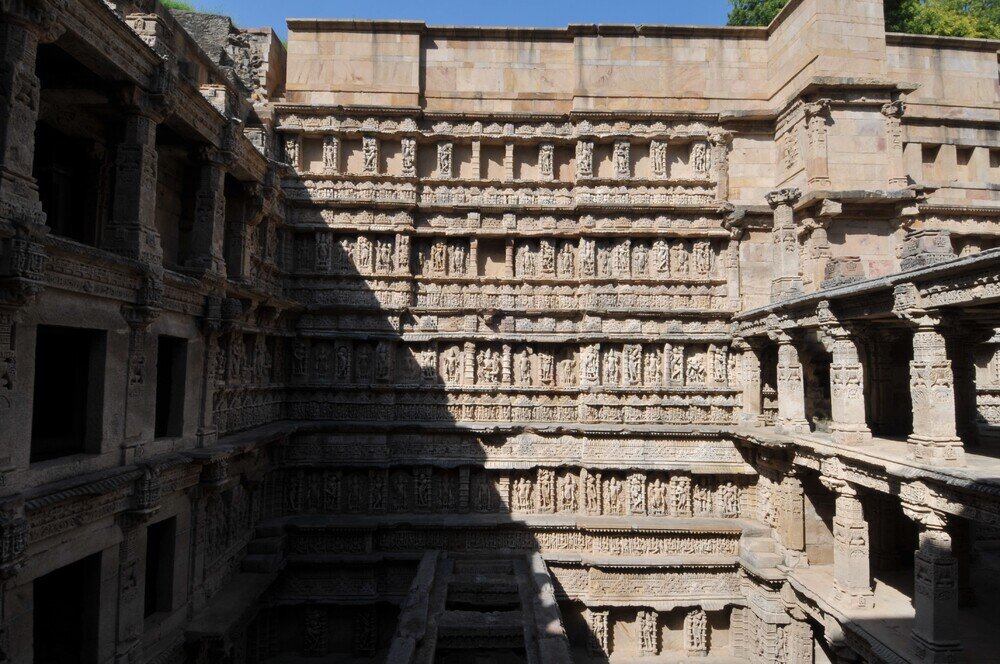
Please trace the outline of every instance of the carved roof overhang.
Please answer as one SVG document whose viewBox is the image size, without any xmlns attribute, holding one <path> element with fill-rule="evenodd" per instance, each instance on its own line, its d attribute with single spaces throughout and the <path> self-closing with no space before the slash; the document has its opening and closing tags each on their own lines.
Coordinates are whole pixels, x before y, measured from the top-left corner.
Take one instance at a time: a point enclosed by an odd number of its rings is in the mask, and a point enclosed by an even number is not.
<svg viewBox="0 0 1000 664">
<path fill-rule="evenodd" d="M 976 307 L 1000 301 L 1000 247 L 945 261 L 929 266 L 850 284 L 833 287 L 794 297 L 736 315 L 739 336 L 757 336 L 768 326 L 763 322 L 772 316 L 795 327 L 802 326 L 814 314 L 820 302 L 828 301 L 842 317 L 859 319 L 892 316 L 893 289 L 898 285 L 913 283 L 919 295 L 919 306 L 925 309 Z"/>
</svg>

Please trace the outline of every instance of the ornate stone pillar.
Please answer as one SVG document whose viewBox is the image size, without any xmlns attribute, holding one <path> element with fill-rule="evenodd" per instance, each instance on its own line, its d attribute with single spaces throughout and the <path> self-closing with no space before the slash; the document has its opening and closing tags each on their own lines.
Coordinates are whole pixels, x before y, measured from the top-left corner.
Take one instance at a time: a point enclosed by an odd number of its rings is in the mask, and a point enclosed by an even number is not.
<svg viewBox="0 0 1000 664">
<path fill-rule="evenodd" d="M 829 303 L 824 301 L 818 308 L 823 344 L 832 355 L 830 370 L 832 423 L 831 424 L 831 437 L 835 443 L 850 445 L 862 444 L 871 440 L 871 432 L 867 425 L 864 392 L 865 379 L 858 346 L 850 329 L 844 327 L 839 324 L 830 309 Z"/>
<path fill-rule="evenodd" d="M 34 138 L 40 103 L 40 82 L 35 73 L 38 43 L 55 40 L 63 31 L 59 17 L 68 5 L 68 0 L 23 0 L 0 4 L 0 198 L 6 203 L 32 211 L 38 210 L 38 194 L 36 181 L 32 175 L 34 156 Z"/>
<path fill-rule="evenodd" d="M 159 234 L 155 225 L 157 174 L 158 162 L 156 144 L 156 132 L 158 124 L 170 111 L 163 95 L 153 95 L 133 87 L 124 93 L 127 112 L 124 125 L 124 138 L 117 148 L 113 203 L 111 217 L 103 234 L 102 243 L 105 248 L 121 255 L 151 264 L 160 264 L 162 256 Z"/>
<path fill-rule="evenodd" d="M 798 352 L 789 334 L 785 332 L 778 332 L 776 338 L 778 345 L 777 374 L 777 391 L 778 411 L 775 423 L 775 430 L 779 433 L 790 435 L 797 433 L 807 433 L 811 430 L 805 416 L 805 398 L 803 378 L 803 369 Z"/>
<path fill-rule="evenodd" d="M 952 552 L 952 537 L 946 532 L 947 516 L 923 504 L 914 504 L 903 502 L 902 506 L 905 514 L 920 525 L 919 548 L 915 553 L 914 568 L 915 575 L 913 604 L 915 612 L 915 618 L 912 636 L 921 660 L 929 662 L 958 662 L 962 648 L 958 628 L 958 563 Z"/>
<path fill-rule="evenodd" d="M 908 440 L 914 458 L 919 461 L 932 464 L 964 465 L 964 449 L 956 429 L 956 411 L 954 379 L 939 318 L 919 307 L 920 296 L 914 284 L 900 284 L 894 288 L 894 313 L 912 324 L 915 328 L 913 340 L 913 358 L 910 364 L 910 394 L 912 402 L 913 430 Z"/>
<path fill-rule="evenodd" d="M 779 300 L 802 292 L 802 279 L 800 271 L 800 254 L 794 220 L 793 206 L 799 199 L 801 194 L 798 189 L 790 188 L 770 192 L 765 198 L 774 211 L 774 216 L 772 232 L 773 250 L 771 300 Z"/>
<path fill-rule="evenodd" d="M 871 585 L 870 564 L 869 527 L 864 515 L 862 503 L 855 488 L 849 483 L 838 477 L 838 470 L 824 467 L 820 478 L 823 484 L 836 493 L 836 509 L 833 521 L 834 551 L 834 597 L 836 602 L 855 608 L 870 608 L 874 606 L 874 596 Z"/>
<path fill-rule="evenodd" d="M 822 99 L 804 104 L 809 153 L 806 164 L 808 183 L 813 188 L 822 189 L 831 187 L 828 161 L 827 126 L 833 122 L 830 111 L 831 99 Z"/>
<path fill-rule="evenodd" d="M 901 119 L 905 111 L 905 104 L 900 99 L 882 106 L 881 112 L 885 118 L 887 166 L 888 176 L 888 189 L 905 189 L 909 184 L 904 160 Z"/>
<path fill-rule="evenodd" d="M 201 323 L 204 342 L 204 351 L 202 367 L 201 395 L 197 434 L 198 447 L 210 446 L 217 438 L 218 433 L 214 405 L 216 388 L 225 378 L 227 357 L 219 355 L 225 352 L 220 346 L 219 339 L 222 325 L 224 301 L 222 295 L 207 295 L 204 312 Z M 238 300 L 226 299 L 227 318 L 233 320 L 241 309 Z"/>
<path fill-rule="evenodd" d="M 782 499 L 778 500 L 779 510 L 777 515 L 779 539 L 785 548 L 785 564 L 791 567 L 806 564 L 805 541 L 804 492 L 801 481 L 795 474 L 795 469 L 791 468 L 782 479 L 778 488 Z"/>
<path fill-rule="evenodd" d="M 740 381 L 742 390 L 741 395 L 742 408 L 737 420 L 741 426 L 760 426 L 763 412 L 761 369 L 761 341 L 754 339 L 738 339 L 733 342 L 732 348 L 740 353 Z"/>
<path fill-rule="evenodd" d="M 191 250 L 186 262 L 187 266 L 208 271 L 219 276 L 225 276 L 225 263 L 223 257 L 225 202 L 224 187 L 226 170 L 222 152 L 214 148 L 206 148 L 201 151 L 202 162 L 200 168 L 199 186 L 196 195 L 193 226 L 191 236 Z"/>
</svg>

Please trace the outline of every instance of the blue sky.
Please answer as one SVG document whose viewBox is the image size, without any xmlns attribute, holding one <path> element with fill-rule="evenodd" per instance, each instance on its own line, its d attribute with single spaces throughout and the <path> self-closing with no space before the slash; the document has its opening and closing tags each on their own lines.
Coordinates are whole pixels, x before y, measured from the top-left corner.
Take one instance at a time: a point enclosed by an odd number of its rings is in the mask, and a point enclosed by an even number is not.
<svg viewBox="0 0 1000 664">
<path fill-rule="evenodd" d="M 729 0 L 447 0 L 281 0 L 186 0 L 191 4 L 206 11 L 229 14 L 243 27 L 272 26 L 285 37 L 286 30 L 284 22 L 285 18 L 338 18 L 415 19 L 438 25 L 563 26 L 570 23 L 622 23 L 720 25 L 725 23 Z"/>
</svg>

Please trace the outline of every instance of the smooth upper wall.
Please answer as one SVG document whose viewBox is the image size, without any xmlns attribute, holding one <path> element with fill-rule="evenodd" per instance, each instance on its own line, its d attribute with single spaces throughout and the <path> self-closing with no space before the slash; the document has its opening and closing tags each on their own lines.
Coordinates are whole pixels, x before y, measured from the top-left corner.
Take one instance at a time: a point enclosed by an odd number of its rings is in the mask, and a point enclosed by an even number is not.
<svg viewBox="0 0 1000 664">
<path fill-rule="evenodd" d="M 811 83 L 833 78 L 880 83 L 888 80 L 882 0 L 793 0 L 768 28 L 594 25 L 574 25 L 559 29 L 429 27 L 419 22 L 290 19 L 289 28 L 287 102 L 308 104 L 420 106 L 428 111 L 463 113 L 517 113 L 564 114 L 574 111 L 714 113 L 728 111 L 769 112 L 786 103 Z"/>
<path fill-rule="evenodd" d="M 998 65 L 998 52 L 1000 45 L 997 41 L 928 36 L 890 34 L 887 39 L 887 59 L 890 75 L 896 79 L 917 85 L 917 89 L 907 95 L 907 116 L 950 117 L 955 119 L 992 122 L 1000 121 L 1000 69 Z"/>
</svg>

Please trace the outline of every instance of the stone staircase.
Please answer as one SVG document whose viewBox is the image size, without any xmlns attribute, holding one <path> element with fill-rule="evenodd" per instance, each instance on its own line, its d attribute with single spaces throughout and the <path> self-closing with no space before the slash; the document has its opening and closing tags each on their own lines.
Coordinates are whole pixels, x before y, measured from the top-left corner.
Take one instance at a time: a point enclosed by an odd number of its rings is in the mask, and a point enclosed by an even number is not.
<svg viewBox="0 0 1000 664">
<path fill-rule="evenodd" d="M 425 556 L 401 615 L 387 662 L 394 664 L 441 664 L 462 663 L 503 664 L 521 662 L 534 664 L 570 662 L 568 641 L 562 626 L 546 568 L 540 556 L 480 557 L 454 558 L 440 551 Z"/>
</svg>

